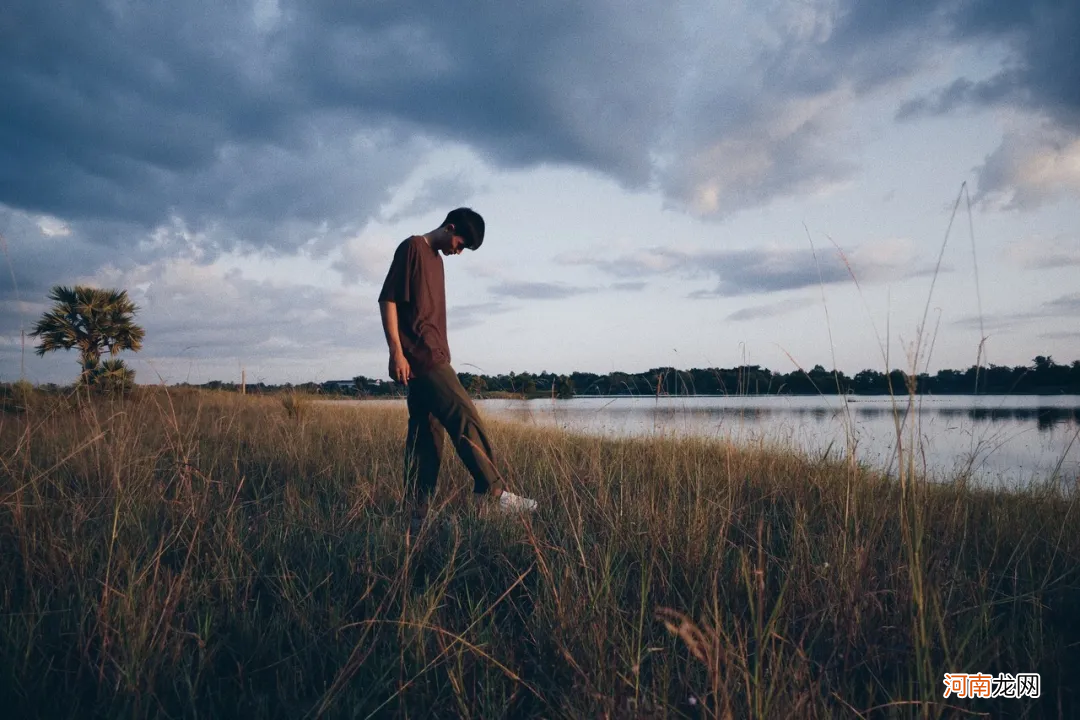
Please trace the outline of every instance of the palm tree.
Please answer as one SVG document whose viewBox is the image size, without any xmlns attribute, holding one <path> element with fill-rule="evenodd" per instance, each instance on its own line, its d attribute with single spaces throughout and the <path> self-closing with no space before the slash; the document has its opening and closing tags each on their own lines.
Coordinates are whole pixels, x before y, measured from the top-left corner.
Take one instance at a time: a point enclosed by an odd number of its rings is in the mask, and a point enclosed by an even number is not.
<svg viewBox="0 0 1080 720">
<path fill-rule="evenodd" d="M 133 322 L 135 312 L 139 310 L 124 290 L 100 289 L 84 286 L 69 287 L 57 286 L 50 291 L 49 298 L 54 301 L 53 307 L 43 315 L 30 335 L 41 339 L 35 350 L 40 357 L 51 351 L 78 349 L 80 356 L 80 384 L 94 384 L 114 388 L 131 386 L 135 372 L 125 367 L 122 360 L 112 359 L 102 362 L 102 355 L 107 354 L 113 359 L 122 350 L 137 351 L 141 349 L 144 330 Z"/>
</svg>

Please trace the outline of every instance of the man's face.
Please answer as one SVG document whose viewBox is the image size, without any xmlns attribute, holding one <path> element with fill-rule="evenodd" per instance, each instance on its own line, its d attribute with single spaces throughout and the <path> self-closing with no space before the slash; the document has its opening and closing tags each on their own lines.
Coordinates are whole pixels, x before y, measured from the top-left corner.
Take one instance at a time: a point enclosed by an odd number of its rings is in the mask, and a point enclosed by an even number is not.
<svg viewBox="0 0 1080 720">
<path fill-rule="evenodd" d="M 466 243 L 463 237 L 456 235 L 451 235 L 450 247 L 442 249 L 444 255 L 448 256 L 460 254 L 466 247 Z"/>
</svg>

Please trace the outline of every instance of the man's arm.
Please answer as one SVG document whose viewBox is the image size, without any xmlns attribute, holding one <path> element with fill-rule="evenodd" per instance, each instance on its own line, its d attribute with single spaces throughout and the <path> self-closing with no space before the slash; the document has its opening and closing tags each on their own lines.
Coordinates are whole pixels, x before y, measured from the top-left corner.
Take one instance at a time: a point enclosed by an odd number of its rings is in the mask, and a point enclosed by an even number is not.
<svg viewBox="0 0 1080 720">
<path fill-rule="evenodd" d="M 390 353 L 389 372 L 391 378 L 406 385 L 411 375 L 411 369 L 402 349 L 398 327 L 398 318 L 397 303 L 390 301 L 379 302 L 384 332 Z"/>
<path fill-rule="evenodd" d="M 390 301 L 379 302 L 384 332 L 391 354 L 397 354 L 402 353 L 402 349 L 398 327 L 398 322 L 397 303 Z"/>
</svg>

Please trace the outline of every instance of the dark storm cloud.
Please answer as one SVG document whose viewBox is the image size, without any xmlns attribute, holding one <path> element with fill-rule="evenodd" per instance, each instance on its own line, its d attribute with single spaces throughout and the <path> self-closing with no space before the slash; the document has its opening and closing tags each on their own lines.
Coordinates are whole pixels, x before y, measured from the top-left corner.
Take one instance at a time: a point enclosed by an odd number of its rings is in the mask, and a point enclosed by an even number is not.
<svg viewBox="0 0 1080 720">
<path fill-rule="evenodd" d="M 309 240 L 311 233 L 345 231 L 365 223 L 420 157 L 422 137 L 461 140 L 502 166 L 556 160 L 596 166 L 637 183 L 648 179 L 648 151 L 659 133 L 653 102 L 663 106 L 672 75 L 660 51 L 673 40 L 677 16 L 657 10 L 623 11 L 614 4 L 482 5 L 481 11 L 417 2 L 349 6 L 343 3 L 187 3 L 173 6 L 87 2 L 66 4 L 61 13 L 34 0 L 15 0 L 0 11 L 0 94 L 7 103 L 0 120 L 0 203 L 73 221 L 104 218 L 146 230 L 176 217 L 216 245 L 246 244 L 290 249 Z"/>
<path fill-rule="evenodd" d="M 286 0 L 222 3 L 200 0 L 180 4 L 8 0 L 0 11 L 0 204 L 70 222 L 75 236 L 127 252 L 136 239 L 163 225 L 181 226 L 209 254 L 236 247 L 290 251 L 312 242 L 325 250 L 378 214 L 392 192 L 432 148 L 448 140 L 469 146 L 497 167 L 524 167 L 553 162 L 589 167 L 636 188 L 655 183 L 673 204 L 715 216 L 842 181 L 856 168 L 847 152 L 844 112 L 859 95 L 911 76 L 932 61 L 946 44 L 1002 42 L 1013 52 L 1008 64 L 988 80 L 961 79 L 934 98 L 914 100 L 905 113 L 944 111 L 968 102 L 1010 102 L 1074 126 L 1080 101 L 1077 3 L 1064 0 L 918 0 L 900 3 L 771 1 L 764 9 L 712 3 L 634 5 L 608 0 L 543 3 L 356 3 Z M 417 210 L 456 191 L 433 186 L 419 195 Z"/>
<path fill-rule="evenodd" d="M 948 37 L 957 42 L 1002 42 L 1010 49 L 1010 56 L 1004 66 L 985 79 L 959 78 L 929 97 L 918 98 L 904 105 L 899 112 L 901 117 L 945 113 L 964 106 L 981 106 L 1004 103 L 1042 112 L 1059 123 L 1075 130 L 1080 129 L 1080 45 L 1076 42 L 1080 33 L 1080 5 L 1073 0 L 1034 0 L 1026 3 L 1009 0 L 975 0 L 968 2 L 939 0 L 929 4 L 935 6 L 934 14 L 942 18 L 948 29 Z M 908 13 L 909 3 L 891 3 L 882 5 L 902 14 L 893 18 L 894 22 L 911 25 L 917 20 Z"/>
<path fill-rule="evenodd" d="M 598 167 L 633 182 L 645 182 L 650 172 L 648 152 L 662 132 L 656 119 L 670 104 L 677 72 L 677 55 L 671 51 L 680 33 L 680 15 L 662 6 L 626 6 L 614 0 L 518 4 L 401 2 L 392 4 L 298 3 L 289 13 L 295 20 L 294 56 L 305 61 L 291 63 L 296 81 L 317 104 L 332 103 L 366 108 L 375 115 L 398 118 L 477 147 L 501 165 L 527 165 L 544 161 L 565 161 Z"/>
<path fill-rule="evenodd" d="M 0 234 L 5 238 L 6 254 L 0 260 L 0 301 L 20 299 L 30 302 L 43 301 L 49 288 L 53 285 L 113 261 L 117 253 L 108 247 L 90 242 L 84 238 L 73 235 L 68 227 L 58 222 L 50 230 L 51 234 L 42 231 L 40 224 L 50 227 L 45 221 L 0 205 Z M 101 226 L 100 231 L 107 235 L 107 227 Z"/>
<path fill-rule="evenodd" d="M 1002 76 L 997 76 L 991 80 L 977 83 L 965 78 L 958 79 L 948 86 L 929 97 L 918 97 L 903 104 L 897 112 L 897 118 L 903 120 L 928 115 L 942 115 L 967 105 L 986 105 L 1003 100 L 1012 90 L 1012 81 Z"/>
<path fill-rule="evenodd" d="M 517 281 L 499 283 L 489 288 L 489 292 L 496 296 L 533 300 L 552 300 L 563 299 L 588 293 L 595 292 L 595 289 L 569 286 L 558 283 Z"/>
<path fill-rule="evenodd" d="M 846 259 L 833 249 L 818 250 L 816 256 L 812 250 L 788 250 L 746 249 L 696 252 L 684 252 L 657 247 L 647 251 L 615 257 L 610 259 L 562 258 L 557 261 L 569 265 L 585 265 L 620 278 L 647 278 L 662 275 L 675 275 L 713 279 L 717 284 L 713 290 L 691 292 L 690 298 L 727 297 L 795 290 L 807 287 L 852 281 L 851 272 L 861 281 L 896 280 L 924 275 L 932 271 L 930 267 L 907 258 L 875 258 L 865 250 L 852 252 Z"/>
</svg>

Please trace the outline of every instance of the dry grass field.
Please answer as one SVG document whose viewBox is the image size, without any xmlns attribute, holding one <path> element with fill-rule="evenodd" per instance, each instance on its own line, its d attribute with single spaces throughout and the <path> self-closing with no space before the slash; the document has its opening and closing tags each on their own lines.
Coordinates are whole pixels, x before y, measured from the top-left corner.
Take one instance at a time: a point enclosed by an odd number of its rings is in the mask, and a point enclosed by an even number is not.
<svg viewBox="0 0 1080 720">
<path fill-rule="evenodd" d="M 418 537 L 407 537 L 401 477 L 405 410 L 397 408 L 313 404 L 306 399 L 141 388 L 126 398 L 84 400 L 9 391 L 0 422 L 0 696 L 8 717 L 323 717 L 766 718 L 1010 716 L 1074 717 L 1078 710 L 1080 643 L 1080 519 L 1075 496 L 1041 487 L 1019 494 L 978 491 L 961 482 L 927 483 L 909 474 L 889 480 L 856 465 L 808 457 L 774 446 L 734 446 L 713 440 L 588 438 L 493 421 L 493 436 L 509 486 L 541 501 L 540 512 L 527 518 L 478 514 L 459 460 L 446 458 L 437 507 Z M 1041 672 L 1041 699 L 943 699 L 944 672 Z"/>
</svg>

